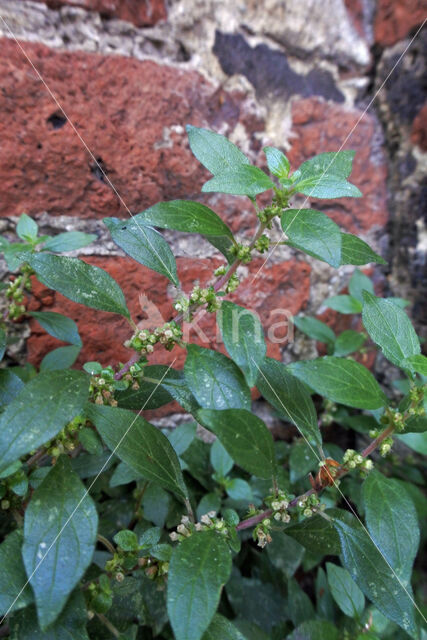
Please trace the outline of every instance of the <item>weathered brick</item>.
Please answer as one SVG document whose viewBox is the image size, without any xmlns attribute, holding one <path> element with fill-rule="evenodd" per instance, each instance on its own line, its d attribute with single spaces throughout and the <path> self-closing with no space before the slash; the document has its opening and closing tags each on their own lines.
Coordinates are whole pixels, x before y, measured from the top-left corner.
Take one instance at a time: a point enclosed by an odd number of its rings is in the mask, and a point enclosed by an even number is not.
<svg viewBox="0 0 427 640">
<path fill-rule="evenodd" d="M 116 18 L 134 23 L 138 27 L 152 26 L 161 20 L 165 19 L 167 14 L 164 0 L 35 0 L 45 4 L 50 8 L 57 9 L 63 6 L 81 7 L 89 11 L 99 12 L 102 16 L 110 18 Z"/>
<path fill-rule="evenodd" d="M 408 36 L 413 29 L 422 23 L 426 16 L 427 12 L 427 5 L 425 0 L 378 0 L 374 28 L 376 42 L 383 46 L 389 46 Z"/>
</svg>

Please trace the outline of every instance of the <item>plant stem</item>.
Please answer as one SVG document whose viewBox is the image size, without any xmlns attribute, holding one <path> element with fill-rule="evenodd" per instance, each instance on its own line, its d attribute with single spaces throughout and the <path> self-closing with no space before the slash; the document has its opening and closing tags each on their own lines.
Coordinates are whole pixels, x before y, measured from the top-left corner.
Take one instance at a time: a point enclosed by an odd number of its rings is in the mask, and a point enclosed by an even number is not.
<svg viewBox="0 0 427 640">
<path fill-rule="evenodd" d="M 120 638 L 121 634 L 118 630 L 103 614 L 97 613 L 96 612 L 97 617 L 112 634 L 115 638 Z"/>
<path fill-rule="evenodd" d="M 195 523 L 195 518 L 194 513 L 192 509 L 191 504 L 188 498 L 185 498 L 184 503 L 189 517 L 191 522 Z"/>
<path fill-rule="evenodd" d="M 32 456 L 26 461 L 26 465 L 30 467 L 36 464 L 46 455 L 46 452 L 43 448 L 39 450 Z"/>
<path fill-rule="evenodd" d="M 135 353 L 137 354 L 134 354 L 122 368 L 122 369 L 115 374 L 114 377 L 115 380 L 120 380 L 129 370 L 140 358 L 141 357 L 139 353 Z"/>
<path fill-rule="evenodd" d="M 365 458 L 369 456 L 377 447 L 382 441 L 393 433 L 394 427 L 391 425 L 384 430 L 376 439 L 372 441 L 370 445 L 363 450 L 360 455 Z"/>
<path fill-rule="evenodd" d="M 97 540 L 107 548 L 109 552 L 113 555 L 117 552 L 116 551 L 114 547 L 107 538 L 106 538 L 100 534 L 97 535 Z"/>
</svg>

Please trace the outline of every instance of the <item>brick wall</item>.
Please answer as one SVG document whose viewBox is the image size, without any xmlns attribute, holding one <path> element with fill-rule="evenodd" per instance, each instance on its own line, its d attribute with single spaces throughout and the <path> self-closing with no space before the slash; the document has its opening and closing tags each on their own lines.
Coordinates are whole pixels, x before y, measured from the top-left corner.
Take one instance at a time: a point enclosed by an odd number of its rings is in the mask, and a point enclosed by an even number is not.
<svg viewBox="0 0 427 640">
<path fill-rule="evenodd" d="M 75 228 L 96 233 L 99 241 L 81 252 L 89 262 L 107 269 L 122 285 L 136 319 L 144 318 L 137 297 L 142 291 L 168 316 L 173 298 L 166 279 L 123 257 L 109 239 L 101 220 L 105 216 L 127 217 L 163 199 L 197 197 L 221 214 L 237 235 L 244 239 L 253 227 L 254 217 L 244 199 L 216 195 L 200 199 L 200 188 L 207 175 L 189 151 L 184 128 L 185 123 L 209 127 L 231 137 L 258 165 L 263 166 L 262 146 L 269 143 L 283 148 L 295 164 L 316 153 L 342 147 L 357 149 L 353 181 L 363 191 L 364 199 L 322 202 L 322 206 L 343 229 L 359 234 L 390 261 L 390 268 L 374 271 L 379 287 L 411 299 L 415 321 L 422 326 L 427 280 L 425 272 L 426 228 L 422 216 L 423 180 L 422 169 L 427 148 L 425 129 L 427 113 L 422 82 L 427 44 L 425 32 L 418 37 L 371 106 L 370 102 L 427 14 L 425 2 L 413 2 L 318 0 L 296 3 L 289 0 L 248 0 L 239 4 L 217 0 L 177 0 L 168 4 L 162 0 L 0 0 L 0 140 L 0 231 L 7 232 L 22 211 L 34 216 L 46 232 Z M 276 251 L 254 283 L 250 284 L 259 260 L 242 272 L 243 284 L 234 299 L 259 311 L 267 327 L 274 322 L 271 311 L 278 306 L 297 312 L 318 313 L 323 299 L 344 289 L 352 269 L 346 266 L 337 271 L 284 247 Z M 77 321 L 86 347 L 79 360 L 97 359 L 107 363 L 126 358 L 128 352 L 120 345 L 129 334 L 125 323 L 114 316 L 84 309 L 37 285 L 31 308 L 66 312 Z M 197 239 L 167 232 L 166 236 L 173 246 L 185 291 L 198 279 L 203 284 L 219 259 L 210 246 Z M 54 345 L 53 340 L 35 327 L 28 344 L 30 359 L 37 363 Z M 96 163 L 100 163 L 115 189 L 104 178 Z M 52 94 L 66 113 L 72 125 L 63 116 Z M 214 332 L 209 318 L 205 330 Z"/>
</svg>

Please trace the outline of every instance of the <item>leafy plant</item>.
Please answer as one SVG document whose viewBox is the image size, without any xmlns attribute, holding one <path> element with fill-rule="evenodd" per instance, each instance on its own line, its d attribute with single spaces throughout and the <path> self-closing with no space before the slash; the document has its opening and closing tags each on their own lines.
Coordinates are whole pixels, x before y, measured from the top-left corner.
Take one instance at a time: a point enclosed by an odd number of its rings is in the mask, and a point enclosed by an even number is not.
<svg viewBox="0 0 427 640">
<path fill-rule="evenodd" d="M 95 237 L 73 231 L 53 237 L 39 236 L 37 223 L 24 213 L 17 223 L 18 243 L 2 237 L 0 246 L 12 274 L 4 286 L 5 308 L 0 334 L 2 357 L 7 358 L 15 323 L 32 316 L 52 337 L 69 344 L 48 353 L 39 367 L 11 366 L 0 370 L 0 436 L 1 558 L 0 635 L 15 640 L 42 638 L 204 640 L 304 640 L 420 638 L 426 610 L 421 601 L 421 573 L 416 559 L 427 511 L 427 502 L 421 491 L 426 448 L 426 358 L 421 354 L 420 343 L 400 300 L 376 298 L 372 281 L 357 268 L 349 281 L 349 293 L 325 300 L 325 305 L 343 314 L 355 314 L 352 326 L 338 335 L 318 318 L 295 317 L 296 330 L 324 345 L 324 356 L 288 364 L 267 357 L 265 338 L 257 314 L 224 298 L 239 286 L 239 267 L 269 249 L 276 218 L 284 230 L 279 241 L 333 267 L 385 262 L 363 240 L 344 232 L 325 213 L 312 209 L 296 209 L 291 197 L 299 193 L 311 198 L 360 197 L 360 191 L 349 180 L 354 152 L 321 153 L 293 171 L 280 149 L 265 147 L 269 177 L 224 136 L 191 125 L 187 129 L 192 152 L 212 175 L 201 190 L 249 197 L 258 223 L 251 242 L 238 242 L 222 219 L 205 204 L 183 200 L 159 203 L 129 220 L 104 219 L 114 241 L 132 259 L 166 276 L 176 288 L 175 315 L 164 325 L 149 330 L 137 328 L 119 285 L 105 271 L 78 258 L 56 255 L 89 244 Z M 81 369 L 71 369 L 83 345 L 75 322 L 60 313 L 26 311 L 34 279 L 87 307 L 122 315 L 130 324 L 127 363 L 86 362 Z M 199 234 L 226 257 L 209 286 L 182 293 L 173 252 L 156 228 Z M 200 307 L 215 315 L 227 354 L 185 340 L 183 329 Z M 191 418 L 173 429 L 154 427 L 140 413 L 176 401 Z M 287 441 L 274 440 L 265 422 L 256 414 L 251 395 L 255 387 L 286 427 Z M 376 350 L 403 374 L 390 389 L 380 384 L 365 364 L 370 353 Z M 183 370 L 149 363 L 158 349 L 173 350 L 179 344 L 188 352 Z M 270 203 L 260 208 L 256 196 L 270 192 Z M 211 434 L 209 441 L 198 436 L 197 422 Z"/>
</svg>

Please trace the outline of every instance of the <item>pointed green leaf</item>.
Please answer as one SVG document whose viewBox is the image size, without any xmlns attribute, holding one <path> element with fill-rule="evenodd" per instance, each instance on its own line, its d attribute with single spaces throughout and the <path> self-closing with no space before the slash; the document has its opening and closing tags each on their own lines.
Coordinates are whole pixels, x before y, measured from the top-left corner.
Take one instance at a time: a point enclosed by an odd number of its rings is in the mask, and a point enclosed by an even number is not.
<svg viewBox="0 0 427 640">
<path fill-rule="evenodd" d="M 327 215 L 322 212 L 310 209 L 289 209 L 282 212 L 281 223 L 284 234 L 288 237 L 287 244 L 327 263 L 334 267 L 338 267 L 341 262 L 341 233 L 339 227 Z"/>
<path fill-rule="evenodd" d="M 350 617 L 359 618 L 363 612 L 365 605 L 365 599 L 363 593 L 356 584 L 347 570 L 332 563 L 326 563 L 328 581 L 331 593 L 335 601 L 344 614 Z"/>
<path fill-rule="evenodd" d="M 336 626 L 331 622 L 324 620 L 310 620 L 305 622 L 304 622 L 295 629 L 291 634 L 287 636 L 286 640 L 339 640 L 339 632 Z"/>
<path fill-rule="evenodd" d="M 333 175 L 320 175 L 317 177 L 309 178 L 300 181 L 293 185 L 294 190 L 307 196 L 323 199 L 331 199 L 347 197 L 362 197 L 362 193 L 356 186 L 344 179 Z"/>
<path fill-rule="evenodd" d="M 338 534 L 331 523 L 320 515 L 316 515 L 312 517 L 290 525 L 285 530 L 286 535 L 291 536 L 313 554 L 325 555 L 340 555 L 341 551 L 340 540 Z"/>
<path fill-rule="evenodd" d="M 231 571 L 231 555 L 227 544 L 222 536 L 214 531 L 205 531 L 196 533 L 182 541 L 179 546 L 174 549 L 170 563 L 168 577 L 167 605 L 170 621 L 176 640 L 200 640 L 211 622 L 218 605 L 222 588 L 227 581 Z"/>
<path fill-rule="evenodd" d="M 363 304 L 363 291 L 365 290 L 373 294 L 374 292 L 374 288 L 372 280 L 368 276 L 358 269 L 355 270 L 349 282 L 349 292 L 352 297 L 358 300 Z"/>
<path fill-rule="evenodd" d="M 333 509 L 334 518 L 333 523 L 339 534 L 341 543 L 343 564 L 361 590 L 386 617 L 399 625 L 414 638 L 418 637 L 414 616 L 414 610 L 411 587 L 403 587 L 382 554 L 374 544 L 367 532 L 356 518 L 348 512 Z"/>
<path fill-rule="evenodd" d="M 141 224 L 150 225 L 156 227 L 175 230 L 184 232 L 199 233 L 203 235 L 224 236 L 233 238 L 232 232 L 216 213 L 208 207 L 198 202 L 182 200 L 176 200 L 168 202 L 161 202 L 134 216 L 133 220 Z"/>
<path fill-rule="evenodd" d="M 273 439 L 270 432 L 262 420 L 247 410 L 239 409 L 232 409 L 219 411 L 206 409 L 201 409 L 197 415 L 202 425 L 211 430 L 219 439 L 234 461 L 244 469 L 253 475 L 264 478 L 271 478 L 275 472 L 275 457 Z"/>
<path fill-rule="evenodd" d="M 75 590 L 69 599 L 58 619 L 45 631 L 41 631 L 38 624 L 36 611 L 33 606 L 29 607 L 23 611 L 14 616 L 11 622 L 11 633 L 10 640 L 89 640 L 86 629 L 86 625 L 88 621 L 88 615 L 83 595 L 80 590 Z"/>
<path fill-rule="evenodd" d="M 17 395 L 24 385 L 23 381 L 14 373 L 9 369 L 0 369 L 0 407 L 3 408 L 3 405 L 9 404 Z"/>
<path fill-rule="evenodd" d="M 427 357 L 421 354 L 415 355 L 409 357 L 405 359 L 403 363 L 403 367 L 409 369 L 418 373 L 423 376 L 427 376 Z"/>
<path fill-rule="evenodd" d="M 41 373 L 28 382 L 6 408 L 0 419 L 0 468 L 3 468 L 23 455 L 37 448 L 55 436 L 71 420 L 81 412 L 86 402 L 89 392 L 89 378 L 85 373 L 78 371 L 67 371 L 45 372 Z"/>
<path fill-rule="evenodd" d="M 362 303 L 357 299 L 349 295 L 337 295 L 326 299 L 323 303 L 325 307 L 332 309 L 340 313 L 345 314 L 356 314 L 361 312 L 363 307 Z"/>
<path fill-rule="evenodd" d="M 189 388 L 202 408 L 215 409 L 242 408 L 250 410 L 251 405 L 251 398 L 250 391 L 239 368 L 227 357 L 215 351 L 195 345 L 188 345 L 186 361 L 184 367 L 185 378 Z"/>
<path fill-rule="evenodd" d="M 213 443 L 210 448 L 210 461 L 213 468 L 216 473 L 221 477 L 225 478 L 228 474 L 234 465 L 233 459 L 222 444 L 218 438 Z"/>
<path fill-rule="evenodd" d="M 254 166 L 244 164 L 217 174 L 203 185 L 202 192 L 214 192 L 225 193 L 235 195 L 245 195 L 253 198 L 257 195 L 275 187 L 274 183 L 271 180 L 262 170 Z"/>
<path fill-rule="evenodd" d="M 103 221 L 109 230 L 111 234 L 113 241 L 121 248 L 132 258 L 141 264 L 167 277 L 171 282 L 177 286 L 179 285 L 176 268 L 176 262 L 172 252 L 168 244 L 160 233 L 148 226 L 139 223 L 133 218 L 125 221 L 114 218 L 104 218 Z"/>
<path fill-rule="evenodd" d="M 23 538 L 22 531 L 16 529 L 6 537 L 0 546 L 0 564 L 1 568 L 0 577 L 0 615 L 4 616 L 6 613 L 27 607 L 34 600 L 32 591 L 27 581 L 27 577 L 21 555 L 21 550 Z"/>
<path fill-rule="evenodd" d="M 67 232 L 61 233 L 47 240 L 43 246 L 43 251 L 45 250 L 55 252 L 73 251 L 84 247 L 92 243 L 97 239 L 97 235 L 76 231 Z"/>
<path fill-rule="evenodd" d="M 48 287 L 57 291 L 69 299 L 88 307 L 120 314 L 126 317 L 130 317 L 122 290 L 117 283 L 107 272 L 100 268 L 86 263 L 77 258 L 58 256 L 46 253 L 29 254 L 25 259 L 35 271 L 38 279 Z"/>
<path fill-rule="evenodd" d="M 71 346 L 60 347 L 49 352 L 43 359 L 40 365 L 40 371 L 51 371 L 67 369 L 71 367 L 75 362 L 80 352 L 81 348 L 80 346 L 71 345 Z"/>
<path fill-rule="evenodd" d="M 25 213 L 20 216 L 17 225 L 16 230 L 17 234 L 20 238 L 29 242 L 33 241 L 37 238 L 38 230 L 38 226 L 36 222 L 30 217 Z"/>
<path fill-rule="evenodd" d="M 62 455 L 41 484 L 35 491 L 25 513 L 24 524 L 24 539 L 22 555 L 29 580 L 34 592 L 39 623 L 43 631 L 55 621 L 62 610 L 71 592 L 81 579 L 92 560 L 97 535 L 98 517 L 95 505 L 78 476 L 73 472 L 69 459 Z"/>
<path fill-rule="evenodd" d="M 368 244 L 353 234 L 343 233 L 341 235 L 342 242 L 341 253 L 341 265 L 364 265 L 370 263 L 386 264 L 385 260 L 371 249 Z"/>
<path fill-rule="evenodd" d="M 247 640 L 244 637 L 229 620 L 218 614 L 216 614 L 213 619 L 208 629 L 203 636 L 202 640 Z"/>
<path fill-rule="evenodd" d="M 318 426 L 316 412 L 312 400 L 308 391 L 287 369 L 285 365 L 267 357 L 259 370 L 257 386 L 263 396 L 278 412 L 280 416 L 293 423 L 304 437 L 321 446 L 322 439 Z"/>
<path fill-rule="evenodd" d="M 82 344 L 81 339 L 78 332 L 78 328 L 74 320 L 59 313 L 53 312 L 29 312 L 29 315 L 35 318 L 39 323 L 49 334 L 58 339 L 78 346 Z"/>
<path fill-rule="evenodd" d="M 355 154 L 355 150 L 344 150 L 335 152 L 325 152 L 317 155 L 302 163 L 296 172 L 303 178 L 321 175 L 323 173 L 346 178 L 350 175 Z"/>
<path fill-rule="evenodd" d="M 366 367 L 353 360 L 338 358 L 334 356 L 326 356 L 315 360 L 295 362 L 288 365 L 289 371 L 319 394 L 335 402 L 362 409 L 377 409 L 386 405 L 387 399 L 373 375 Z"/>
<path fill-rule="evenodd" d="M 258 372 L 257 366 L 263 362 L 266 352 L 266 346 L 264 338 L 262 325 L 258 317 L 252 312 L 234 303 L 227 301 L 223 301 L 221 309 L 217 314 L 217 321 L 220 328 L 226 349 L 233 361 L 241 368 L 250 387 L 254 386 L 257 378 Z"/>
<path fill-rule="evenodd" d="M 362 317 L 363 323 L 371 338 L 381 349 L 387 359 L 397 366 L 402 367 L 406 358 L 420 353 L 420 342 L 410 321 L 404 310 L 387 300 L 379 298 L 366 291 L 363 292 L 364 301 Z"/>
<path fill-rule="evenodd" d="M 203 128 L 199 128 L 188 124 L 186 128 L 191 149 L 196 158 L 213 174 L 221 173 L 226 170 L 234 169 L 236 165 L 245 164 L 249 164 L 249 160 L 236 146 L 223 136 L 212 131 Z"/>
<path fill-rule="evenodd" d="M 172 446 L 166 436 L 158 429 L 141 417 L 127 410 L 91 404 L 86 406 L 86 414 L 95 425 L 99 433 L 111 451 L 129 466 L 148 480 L 152 480 L 181 497 L 187 498 L 187 493 L 178 458 Z"/>
<path fill-rule="evenodd" d="M 420 532 L 415 508 L 407 493 L 401 485 L 395 480 L 387 478 L 377 471 L 372 471 L 362 485 L 362 493 L 367 527 L 374 542 L 381 550 L 401 581 L 407 586 L 410 582 L 413 563 L 417 553 L 420 537 Z"/>
<path fill-rule="evenodd" d="M 329 345 L 333 346 L 336 338 L 334 331 L 326 324 L 316 318 L 304 316 L 297 316 L 293 318 L 293 322 L 297 328 L 311 338 Z"/>
<path fill-rule="evenodd" d="M 366 336 L 361 333 L 353 330 L 346 330 L 341 333 L 337 338 L 335 344 L 333 355 L 339 357 L 343 357 L 348 355 L 360 349 L 366 340 Z"/>
<path fill-rule="evenodd" d="M 263 148 L 264 153 L 266 154 L 268 167 L 272 174 L 279 178 L 286 178 L 289 172 L 290 166 L 289 160 L 287 158 L 278 148 L 268 146 Z"/>
</svg>

